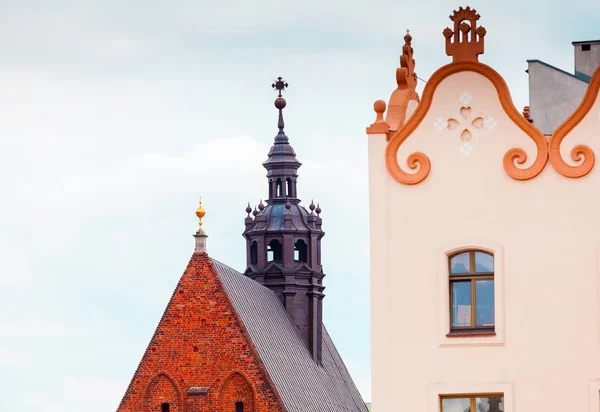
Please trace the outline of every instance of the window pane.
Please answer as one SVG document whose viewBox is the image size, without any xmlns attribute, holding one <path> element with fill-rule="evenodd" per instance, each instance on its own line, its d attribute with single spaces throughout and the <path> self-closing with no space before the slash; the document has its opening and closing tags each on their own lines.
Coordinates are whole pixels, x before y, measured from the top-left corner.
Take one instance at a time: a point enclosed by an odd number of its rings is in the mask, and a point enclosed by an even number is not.
<svg viewBox="0 0 600 412">
<path fill-rule="evenodd" d="M 442 412 L 470 412 L 470 398 L 443 398 L 442 401 Z"/>
<path fill-rule="evenodd" d="M 458 327 L 471 326 L 471 282 L 469 281 L 451 282 L 452 294 L 452 327 Z"/>
<path fill-rule="evenodd" d="M 476 272 L 494 272 L 494 256 L 483 252 L 475 252 L 475 266 Z"/>
<path fill-rule="evenodd" d="M 494 326 L 494 280 L 481 280 L 475 282 L 476 294 L 476 326 Z"/>
<path fill-rule="evenodd" d="M 476 408 L 478 412 L 504 412 L 504 408 L 503 397 L 490 397 L 488 398 L 477 398 L 476 401 L 477 408 Z"/>
<path fill-rule="evenodd" d="M 470 273 L 470 261 L 469 252 L 465 252 L 455 256 L 451 258 L 451 274 L 457 274 Z"/>
</svg>

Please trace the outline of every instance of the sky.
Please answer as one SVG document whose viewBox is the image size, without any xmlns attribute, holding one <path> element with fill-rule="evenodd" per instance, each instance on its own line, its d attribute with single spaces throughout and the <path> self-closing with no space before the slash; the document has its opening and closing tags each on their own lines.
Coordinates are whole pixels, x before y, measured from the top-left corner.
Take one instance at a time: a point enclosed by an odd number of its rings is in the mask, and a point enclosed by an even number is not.
<svg viewBox="0 0 600 412">
<path fill-rule="evenodd" d="M 278 128 L 272 83 L 278 75 L 287 80 L 286 131 L 301 163 L 298 191 L 306 205 L 313 199 L 322 206 L 325 281 L 324 321 L 364 398 L 370 400 L 368 187 L 365 127 L 374 121 L 373 102 L 391 95 L 406 28 L 411 30 L 418 77 L 426 81 L 436 69 L 450 61 L 445 54 L 442 30 L 450 24 L 449 13 L 462 4 L 445 0 L 422 0 L 418 2 L 315 0 L 297 2 L 257 1 L 53 0 L 0 1 L 0 180 L 0 394 L 0 407 L 21 411 L 102 412 L 116 409 L 193 250 L 198 196 L 203 196 L 209 255 L 241 271 L 245 268 L 244 220 L 246 203 L 257 204 L 268 192 L 262 164 Z M 573 72 L 573 41 L 599 39 L 600 1 L 574 0 L 567 2 L 478 0 L 469 4 L 482 15 L 486 52 L 479 60 L 495 68 L 506 80 L 519 110 L 528 102 L 526 59 L 539 59 Z M 403 327 L 401 318 L 388 327 Z"/>
</svg>

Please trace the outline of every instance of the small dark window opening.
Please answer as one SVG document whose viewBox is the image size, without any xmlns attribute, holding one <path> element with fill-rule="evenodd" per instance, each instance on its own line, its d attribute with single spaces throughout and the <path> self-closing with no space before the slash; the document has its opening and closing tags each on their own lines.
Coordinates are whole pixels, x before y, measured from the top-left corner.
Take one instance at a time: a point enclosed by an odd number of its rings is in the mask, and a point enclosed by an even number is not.
<svg viewBox="0 0 600 412">
<path fill-rule="evenodd" d="M 270 181 L 269 182 L 269 198 L 273 198 L 275 194 L 275 184 L 272 180 Z"/>
<path fill-rule="evenodd" d="M 235 405 L 235 412 L 244 412 L 244 406 L 243 402 L 236 402 Z"/>
<path fill-rule="evenodd" d="M 254 241 L 251 246 L 250 255 L 251 264 L 257 264 L 258 250 L 257 242 L 255 241 Z"/>
<path fill-rule="evenodd" d="M 303 263 L 307 262 L 307 254 L 308 248 L 306 243 L 302 240 L 298 240 L 295 244 L 294 251 L 294 260 L 298 262 L 303 262 Z"/>
<path fill-rule="evenodd" d="M 282 247 L 281 243 L 277 240 L 271 240 L 271 241 L 268 246 L 267 252 L 268 256 L 268 261 L 271 262 L 278 262 L 282 261 Z"/>
<path fill-rule="evenodd" d="M 591 49 L 591 45 L 589 44 L 585 44 L 581 46 L 581 50 L 584 51 L 590 51 Z"/>
<path fill-rule="evenodd" d="M 287 178 L 286 183 L 287 181 L 287 195 L 288 197 L 292 197 L 293 196 L 292 189 L 292 182 L 290 178 Z"/>
<path fill-rule="evenodd" d="M 161 412 L 170 412 L 170 407 L 169 403 L 163 403 L 161 406 Z"/>
</svg>

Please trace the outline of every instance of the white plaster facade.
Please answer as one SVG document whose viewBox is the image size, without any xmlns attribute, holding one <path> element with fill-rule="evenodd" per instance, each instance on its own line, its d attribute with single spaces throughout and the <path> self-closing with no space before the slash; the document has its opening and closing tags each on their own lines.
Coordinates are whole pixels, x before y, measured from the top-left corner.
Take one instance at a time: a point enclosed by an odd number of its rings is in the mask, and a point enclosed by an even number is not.
<svg viewBox="0 0 600 412">
<path fill-rule="evenodd" d="M 370 202 L 372 381 L 372 407 L 379 412 L 415 411 L 440 412 L 440 395 L 503 393 L 505 412 L 528 411 L 557 411 L 600 412 L 600 166 L 596 165 L 588 175 L 574 179 L 563 176 L 548 163 L 539 175 L 529 180 L 514 180 L 503 168 L 503 157 L 511 148 L 522 148 L 529 156 L 521 168 L 530 166 L 538 153 L 532 138 L 511 119 L 501 104 L 498 91 L 487 77 L 471 70 L 448 75 L 436 88 L 425 116 L 401 145 L 396 160 L 405 173 L 415 173 L 405 163 L 411 153 L 422 152 L 431 160 L 431 172 L 421 183 L 409 185 L 396 182 L 386 167 L 386 133 L 373 133 L 368 135 Z M 495 336 L 450 337 L 447 255 L 474 247 L 495 254 Z M 478 136 L 478 127 L 464 126 L 478 143 L 467 157 L 459 147 L 464 141 L 463 126 L 448 130 L 448 118 L 456 114 L 457 98 L 468 91 L 473 99 L 457 108 L 476 110 L 495 120 L 495 127 Z M 566 137 L 561 147 L 562 156 L 571 166 L 570 149 L 581 143 L 600 155 L 600 98 L 581 121 Z M 443 134 L 436 129 L 440 117 L 447 123 Z"/>
</svg>

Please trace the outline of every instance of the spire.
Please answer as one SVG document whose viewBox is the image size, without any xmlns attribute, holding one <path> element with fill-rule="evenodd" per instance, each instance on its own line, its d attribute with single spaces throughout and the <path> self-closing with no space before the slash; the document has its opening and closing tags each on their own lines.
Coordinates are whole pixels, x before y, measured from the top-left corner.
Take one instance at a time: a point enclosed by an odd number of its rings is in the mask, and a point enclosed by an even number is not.
<svg viewBox="0 0 600 412">
<path fill-rule="evenodd" d="M 274 103 L 279 112 L 278 127 L 279 131 L 274 140 L 274 144 L 271 148 L 267 160 L 262 164 L 268 170 L 269 192 L 268 204 L 279 202 L 283 204 L 289 199 L 293 203 L 298 203 L 296 186 L 297 171 L 301 164 L 297 159 L 293 147 L 289 144 L 289 140 L 284 131 L 284 127 L 283 110 L 286 106 L 286 101 L 283 97 L 282 93 L 288 87 L 288 83 L 284 81 L 282 77 L 278 77 L 272 86 L 277 92 L 277 97 Z"/>
<path fill-rule="evenodd" d="M 289 142 L 289 138 L 285 135 L 284 128 L 285 126 L 283 116 L 283 110 L 286 106 L 286 101 L 282 95 L 282 91 L 288 87 L 288 83 L 284 81 L 281 76 L 277 78 L 277 81 L 272 84 L 272 87 L 278 91 L 278 96 L 275 102 L 275 107 L 279 110 L 279 114 L 278 125 L 279 131 L 275 139 L 275 144 L 283 144 Z"/>
<path fill-rule="evenodd" d="M 279 110 L 278 133 L 263 165 L 267 171 L 269 194 L 265 205 L 262 199 L 250 215 L 251 207 L 246 207 L 245 229 L 243 235 L 246 240 L 247 264 L 246 275 L 274 291 L 278 295 L 317 365 L 321 362 L 322 344 L 322 304 L 324 287 L 322 281 L 325 276 L 321 262 L 321 240 L 324 235 L 320 215 L 320 208 L 311 202 L 310 211 L 300 204 L 297 192 L 298 169 L 301 165 L 284 131 L 283 110 L 287 104 L 282 94 L 288 85 L 281 76 L 271 85 L 277 92 L 275 107 Z"/>
<path fill-rule="evenodd" d="M 207 251 L 206 244 L 206 240 L 208 236 L 203 230 L 202 226 L 203 224 L 202 220 L 206 213 L 202 205 L 202 199 L 200 196 L 199 206 L 196 210 L 196 215 L 199 220 L 199 228 L 195 235 L 194 234 L 195 240 L 195 253 L 206 253 Z"/>
<path fill-rule="evenodd" d="M 442 32 L 446 40 L 446 54 L 453 57 L 453 63 L 465 61 L 478 62 L 478 55 L 484 53 L 484 37 L 486 33 L 486 29 L 481 26 L 477 27 L 477 22 L 481 16 L 473 9 L 460 7 L 459 10 L 455 10 L 453 14 L 449 17 L 454 23 L 454 30 L 447 28 Z"/>
</svg>

